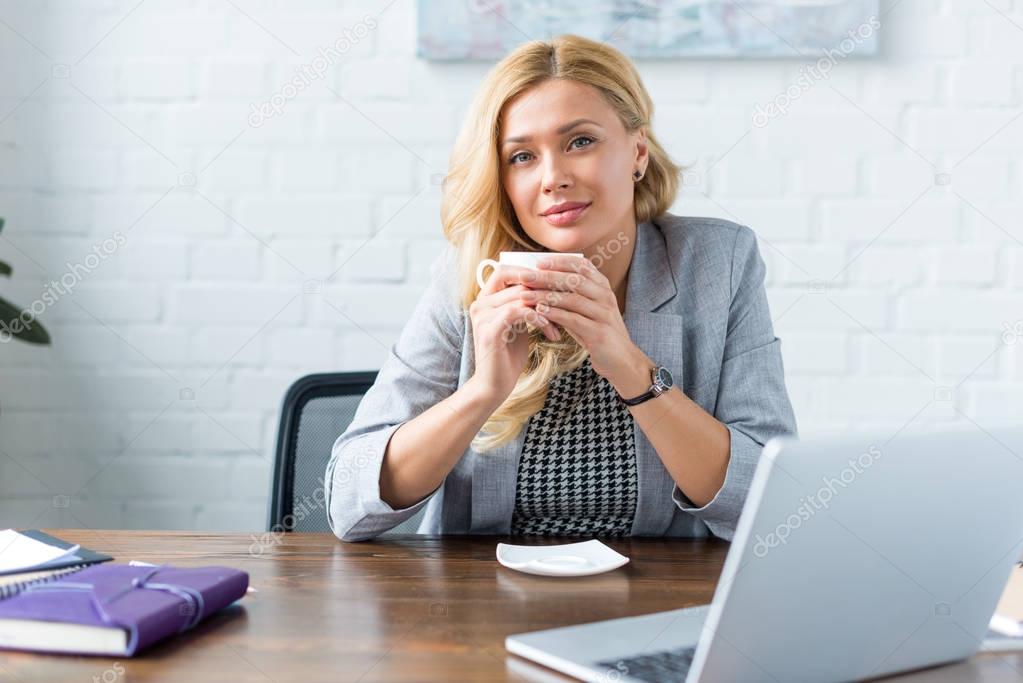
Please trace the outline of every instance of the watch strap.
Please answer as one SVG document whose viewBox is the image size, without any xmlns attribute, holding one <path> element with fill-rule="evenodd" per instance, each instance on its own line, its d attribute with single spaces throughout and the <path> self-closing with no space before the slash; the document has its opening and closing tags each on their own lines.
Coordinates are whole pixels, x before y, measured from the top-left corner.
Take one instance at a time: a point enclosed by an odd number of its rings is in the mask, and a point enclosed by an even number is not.
<svg viewBox="0 0 1023 683">
<path fill-rule="evenodd" d="M 638 405 L 659 395 L 664 392 L 659 391 L 659 387 L 653 387 L 645 393 L 637 397 L 630 399 L 620 398 L 623 403 L 628 406 L 633 406 Z"/>
<path fill-rule="evenodd" d="M 667 388 L 657 382 L 657 378 L 659 367 L 655 367 L 651 369 L 651 386 L 648 391 L 636 397 L 627 399 L 619 395 L 619 399 L 627 406 L 633 406 L 638 405 L 655 397 L 665 392 Z"/>
</svg>

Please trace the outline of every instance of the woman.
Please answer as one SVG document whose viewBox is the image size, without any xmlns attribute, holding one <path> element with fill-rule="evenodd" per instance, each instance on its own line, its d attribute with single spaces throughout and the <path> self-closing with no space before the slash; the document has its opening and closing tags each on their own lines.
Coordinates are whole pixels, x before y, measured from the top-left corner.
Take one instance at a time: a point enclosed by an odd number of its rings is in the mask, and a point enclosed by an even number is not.
<svg viewBox="0 0 1023 683">
<path fill-rule="evenodd" d="M 797 432 L 786 389 L 779 340 L 774 334 L 763 283 L 765 270 L 752 229 L 725 220 L 675 216 L 667 212 L 675 198 L 680 173 L 650 130 L 653 106 L 634 66 L 620 51 L 569 34 L 549 42 L 527 42 L 494 67 L 475 100 L 453 151 L 440 214 L 449 247 L 433 264 L 433 278 L 348 427 L 334 445 L 325 480 L 330 528 L 344 541 L 368 540 L 425 510 L 420 533 L 694 536 L 732 537 L 763 445 L 770 437 Z M 563 252 L 538 270 L 500 264 L 481 289 L 474 276 L 478 263 L 503 251 Z"/>
</svg>

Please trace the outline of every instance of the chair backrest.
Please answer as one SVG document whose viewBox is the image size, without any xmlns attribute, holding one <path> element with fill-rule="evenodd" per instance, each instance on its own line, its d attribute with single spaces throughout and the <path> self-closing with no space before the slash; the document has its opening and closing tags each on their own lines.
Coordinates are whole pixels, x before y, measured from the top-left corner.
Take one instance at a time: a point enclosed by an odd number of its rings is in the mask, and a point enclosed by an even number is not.
<svg viewBox="0 0 1023 683">
<path fill-rule="evenodd" d="M 268 531 L 330 531 L 324 504 L 324 477 L 333 444 L 349 425 L 361 400 L 376 379 L 377 371 L 311 374 L 298 380 L 289 388 L 283 401 L 278 432 L 268 525 Z M 386 533 L 415 533 L 424 510 L 418 514 Z"/>
</svg>

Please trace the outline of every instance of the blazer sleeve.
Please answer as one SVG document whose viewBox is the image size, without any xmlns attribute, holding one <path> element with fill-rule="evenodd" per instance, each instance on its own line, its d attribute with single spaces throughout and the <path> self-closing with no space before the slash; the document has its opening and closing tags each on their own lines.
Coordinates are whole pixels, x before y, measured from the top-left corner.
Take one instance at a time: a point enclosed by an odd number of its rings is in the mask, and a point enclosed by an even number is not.
<svg viewBox="0 0 1023 683">
<path fill-rule="evenodd" d="M 726 426 L 730 434 L 730 455 L 724 483 L 711 501 L 701 507 L 695 506 L 675 484 L 672 498 L 680 509 L 701 519 L 714 534 L 726 540 L 732 540 L 764 444 L 773 436 L 797 434 L 796 421 L 786 388 L 780 342 L 774 333 L 764 284 L 766 269 L 753 231 L 746 226 L 739 226 L 733 248 L 731 286 L 732 292 L 717 399 L 714 416 Z"/>
<path fill-rule="evenodd" d="M 448 246 L 432 263 L 430 281 L 396 342 L 392 344 L 373 384 L 363 397 L 350 424 L 334 443 L 325 474 L 325 497 L 329 524 L 336 536 L 345 541 L 368 540 L 414 516 L 441 489 L 442 484 L 420 501 L 408 507 L 395 509 L 380 498 L 379 481 L 384 454 L 391 436 L 401 425 L 456 391 L 459 376 L 463 335 L 462 309 L 456 298 L 454 283 L 454 247 Z"/>
</svg>

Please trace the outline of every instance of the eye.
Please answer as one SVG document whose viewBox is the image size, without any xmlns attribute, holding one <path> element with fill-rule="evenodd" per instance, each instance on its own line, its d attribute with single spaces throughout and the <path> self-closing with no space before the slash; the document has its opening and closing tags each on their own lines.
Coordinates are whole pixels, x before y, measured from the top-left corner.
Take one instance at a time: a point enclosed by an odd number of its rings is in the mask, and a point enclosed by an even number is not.
<svg viewBox="0 0 1023 683">
<path fill-rule="evenodd" d="M 519 163 L 515 160 L 519 157 L 523 155 L 527 155 L 530 153 L 526 152 L 519 152 L 515 154 L 509 159 L 509 163 L 515 165 L 513 164 Z"/>
<path fill-rule="evenodd" d="M 571 141 L 570 146 L 574 145 L 577 142 L 583 140 L 588 140 L 590 144 L 595 140 L 589 136 L 585 136 L 580 136 L 576 138 Z M 588 144 L 583 146 L 590 146 Z"/>
</svg>

